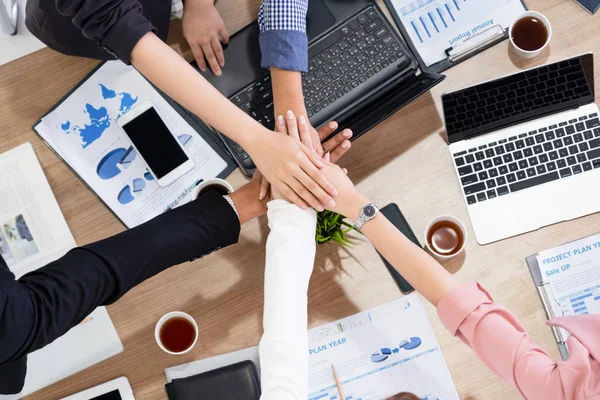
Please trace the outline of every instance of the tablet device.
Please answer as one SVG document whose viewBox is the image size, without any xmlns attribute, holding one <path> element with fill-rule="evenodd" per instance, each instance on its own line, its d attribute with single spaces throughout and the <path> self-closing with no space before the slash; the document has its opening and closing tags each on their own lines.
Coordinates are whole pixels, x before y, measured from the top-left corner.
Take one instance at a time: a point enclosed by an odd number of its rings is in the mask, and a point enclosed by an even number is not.
<svg viewBox="0 0 600 400">
<path fill-rule="evenodd" d="M 135 400 L 131 387 L 126 377 L 121 377 L 97 386 L 67 397 L 60 400 Z"/>
</svg>

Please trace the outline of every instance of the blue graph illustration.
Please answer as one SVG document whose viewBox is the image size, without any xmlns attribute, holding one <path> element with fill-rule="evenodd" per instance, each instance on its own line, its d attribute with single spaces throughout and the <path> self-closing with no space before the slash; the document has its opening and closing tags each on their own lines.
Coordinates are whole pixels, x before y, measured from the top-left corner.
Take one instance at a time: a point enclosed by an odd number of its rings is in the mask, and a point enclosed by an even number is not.
<svg viewBox="0 0 600 400">
<path fill-rule="evenodd" d="M 371 354 L 371 361 L 374 363 L 380 363 L 385 361 L 393 354 L 398 354 L 402 350 L 408 351 L 413 350 L 417 348 L 422 344 L 422 340 L 418 337 L 412 337 L 408 340 L 404 340 L 399 343 L 398 347 L 393 349 L 387 348 L 382 348 L 376 351 Z"/>
<path fill-rule="evenodd" d="M 567 314 L 576 314 L 583 315 L 592 313 L 596 313 L 600 311 L 600 285 L 597 285 L 558 299 L 558 300 L 563 307 L 563 311 Z"/>
<path fill-rule="evenodd" d="M 122 204 L 127 204 L 131 202 L 135 199 L 131 193 L 131 189 L 129 185 L 127 185 L 120 191 L 117 197 L 118 201 Z"/>
<path fill-rule="evenodd" d="M 119 148 L 112 150 L 103 157 L 98 164 L 96 171 L 98 176 L 102 179 L 106 180 L 111 179 L 118 175 L 122 172 L 122 169 L 127 169 L 136 156 L 135 150 L 130 147 L 129 149 Z"/>
<path fill-rule="evenodd" d="M 448 29 L 456 20 L 458 15 L 462 10 L 463 4 L 469 0 L 448 0 L 441 5 L 427 11 L 422 9 L 431 3 L 435 0 L 418 0 L 411 3 L 407 6 L 400 9 L 403 16 L 411 18 L 410 23 L 420 42 L 424 43 L 428 40 L 433 38 L 444 30 Z"/>
<path fill-rule="evenodd" d="M 369 379 L 374 374 L 397 367 L 398 366 L 415 360 L 433 353 L 441 352 L 438 347 L 405 355 L 401 358 L 385 364 L 381 364 L 374 370 L 367 371 L 355 376 L 349 377 L 341 377 L 341 382 L 342 386 L 365 379 Z M 308 400 L 344 400 L 340 398 L 337 390 L 337 386 L 333 383 L 332 377 L 332 384 L 317 391 L 308 394 Z M 352 394 L 346 393 L 345 400 L 359 400 L 366 398 L 372 399 L 378 394 L 376 390 L 371 393 L 363 393 L 359 396 Z M 395 355 L 400 352 L 400 348 L 390 349 L 386 347 L 377 352 L 378 354 L 390 357 Z M 421 344 L 421 338 L 413 337 L 408 341 L 402 341 L 414 345 L 418 348 Z M 437 396 L 427 394 L 422 400 L 440 400 Z M 420 344 L 416 345 L 417 341 Z M 389 355 L 383 353 L 388 353 L 389 350 Z"/>
<path fill-rule="evenodd" d="M 183 134 L 178 136 L 178 139 L 185 148 L 192 138 L 191 135 L 187 134 Z"/>
</svg>

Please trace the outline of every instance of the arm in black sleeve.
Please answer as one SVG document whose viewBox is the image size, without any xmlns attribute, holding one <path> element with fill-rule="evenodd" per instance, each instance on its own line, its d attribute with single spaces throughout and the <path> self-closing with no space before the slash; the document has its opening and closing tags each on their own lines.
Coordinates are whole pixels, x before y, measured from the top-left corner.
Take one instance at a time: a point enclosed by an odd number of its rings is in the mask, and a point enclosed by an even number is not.
<svg viewBox="0 0 600 400">
<path fill-rule="evenodd" d="M 114 302 L 134 286 L 170 267 L 198 257 L 237 242 L 240 229 L 238 217 L 227 201 L 216 192 L 209 192 L 191 203 L 166 213 L 140 226 L 115 236 L 71 251 L 62 258 L 15 281 L 9 270 L 0 268 L 0 362 L 0 366 L 17 362 L 27 354 L 41 348 L 55 340 L 81 321 L 97 307 Z"/>
<path fill-rule="evenodd" d="M 152 24 L 142 13 L 142 5 L 136 0 L 55 0 L 57 10 L 61 14 L 70 18 L 75 26 L 82 30 L 83 35 L 89 39 L 97 41 L 101 47 L 114 54 L 125 63 L 129 64 L 131 51 L 140 39 L 147 33 L 155 30 Z M 165 0 L 152 0 L 156 2 Z"/>
</svg>

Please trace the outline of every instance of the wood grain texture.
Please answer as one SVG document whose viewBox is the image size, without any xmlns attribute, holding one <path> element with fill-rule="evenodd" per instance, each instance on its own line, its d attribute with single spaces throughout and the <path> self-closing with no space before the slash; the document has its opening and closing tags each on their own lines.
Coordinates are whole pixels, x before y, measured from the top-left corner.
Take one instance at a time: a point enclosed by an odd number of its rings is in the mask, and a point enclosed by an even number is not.
<svg viewBox="0 0 600 400">
<path fill-rule="evenodd" d="M 558 352 L 524 261 L 525 257 L 546 248 L 595 233 L 600 225 L 600 214 L 562 223 L 483 247 L 475 242 L 447 148 L 441 115 L 440 95 L 445 92 L 529 67 L 592 51 L 600 55 L 600 14 L 592 17 L 570 0 L 528 0 L 529 8 L 545 13 L 553 25 L 554 35 L 550 48 L 538 58 L 528 61 L 518 60 L 506 41 L 448 71 L 444 82 L 382 123 L 358 141 L 342 162 L 361 191 L 382 206 L 394 201 L 398 204 L 419 238 L 428 222 L 439 214 L 451 214 L 463 220 L 470 229 L 465 258 L 444 265 L 463 281 L 479 281 L 493 294 L 496 300 L 514 312 L 536 342 L 557 359 Z M 263 274 L 266 222 L 263 218 L 244 225 L 239 244 L 197 261 L 175 267 L 138 286 L 108 309 L 126 349 L 122 354 L 32 395 L 29 399 L 56 399 L 120 376 L 128 376 L 137 399 L 166 400 L 164 368 L 256 345 L 262 332 Z M 32 143 L 74 236 L 79 245 L 102 239 L 125 229 L 116 219 L 31 130 L 31 126 L 53 105 L 96 65 L 96 61 L 64 56 L 47 48 L 0 67 L 0 152 L 28 141 Z M 309 322 L 312 327 L 391 301 L 401 295 L 371 245 L 359 238 L 349 253 L 333 245 L 319 246 L 309 294 Z M 518 399 L 518 394 L 489 372 L 464 345 L 445 331 L 431 306 L 428 312 L 462 399 Z M 154 323 L 165 313 L 174 310 L 189 312 L 200 326 L 199 342 L 192 352 L 183 356 L 170 356 L 160 350 L 153 338 Z M 219 0 L 218 4 L 231 34 L 255 18 L 260 0 Z M 191 54 L 181 35 L 181 25 L 174 22 L 168 42 L 190 61 Z M 237 188 L 247 182 L 238 170 L 227 179 Z M 596 79 L 600 83 L 600 64 L 596 57 Z"/>
</svg>

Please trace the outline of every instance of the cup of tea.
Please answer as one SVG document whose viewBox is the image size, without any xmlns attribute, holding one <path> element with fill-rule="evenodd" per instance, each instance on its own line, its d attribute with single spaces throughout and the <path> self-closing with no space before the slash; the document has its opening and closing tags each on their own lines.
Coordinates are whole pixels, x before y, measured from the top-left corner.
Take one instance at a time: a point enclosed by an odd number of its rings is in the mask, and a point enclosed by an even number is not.
<svg viewBox="0 0 600 400">
<path fill-rule="evenodd" d="M 157 343 L 162 350 L 169 354 L 178 355 L 187 353 L 193 348 L 197 341 L 198 337 L 198 327 L 196 322 L 189 314 L 178 311 L 170 312 L 161 317 L 157 323 L 155 329 L 155 338 Z"/>
<path fill-rule="evenodd" d="M 510 26 L 509 31 L 509 35 L 511 43 L 516 52 L 520 57 L 528 59 L 533 58 L 540 54 L 543 49 L 547 47 L 550 42 L 552 35 L 552 28 L 549 21 L 545 16 L 538 12 L 532 11 L 528 11 L 517 16 Z"/>
<path fill-rule="evenodd" d="M 465 227 L 461 221 L 454 217 L 450 216 L 440 216 L 433 219 L 427 226 L 425 230 L 425 241 L 427 250 L 435 257 L 440 260 L 448 260 L 458 255 L 464 251 L 467 240 L 467 232 Z"/>
<path fill-rule="evenodd" d="M 234 190 L 232 186 L 226 181 L 222 179 L 218 178 L 213 178 L 202 181 L 195 189 L 193 193 L 192 199 L 195 199 L 205 193 L 209 191 L 213 190 L 217 192 L 222 195 L 226 195 L 232 193 Z"/>
</svg>

